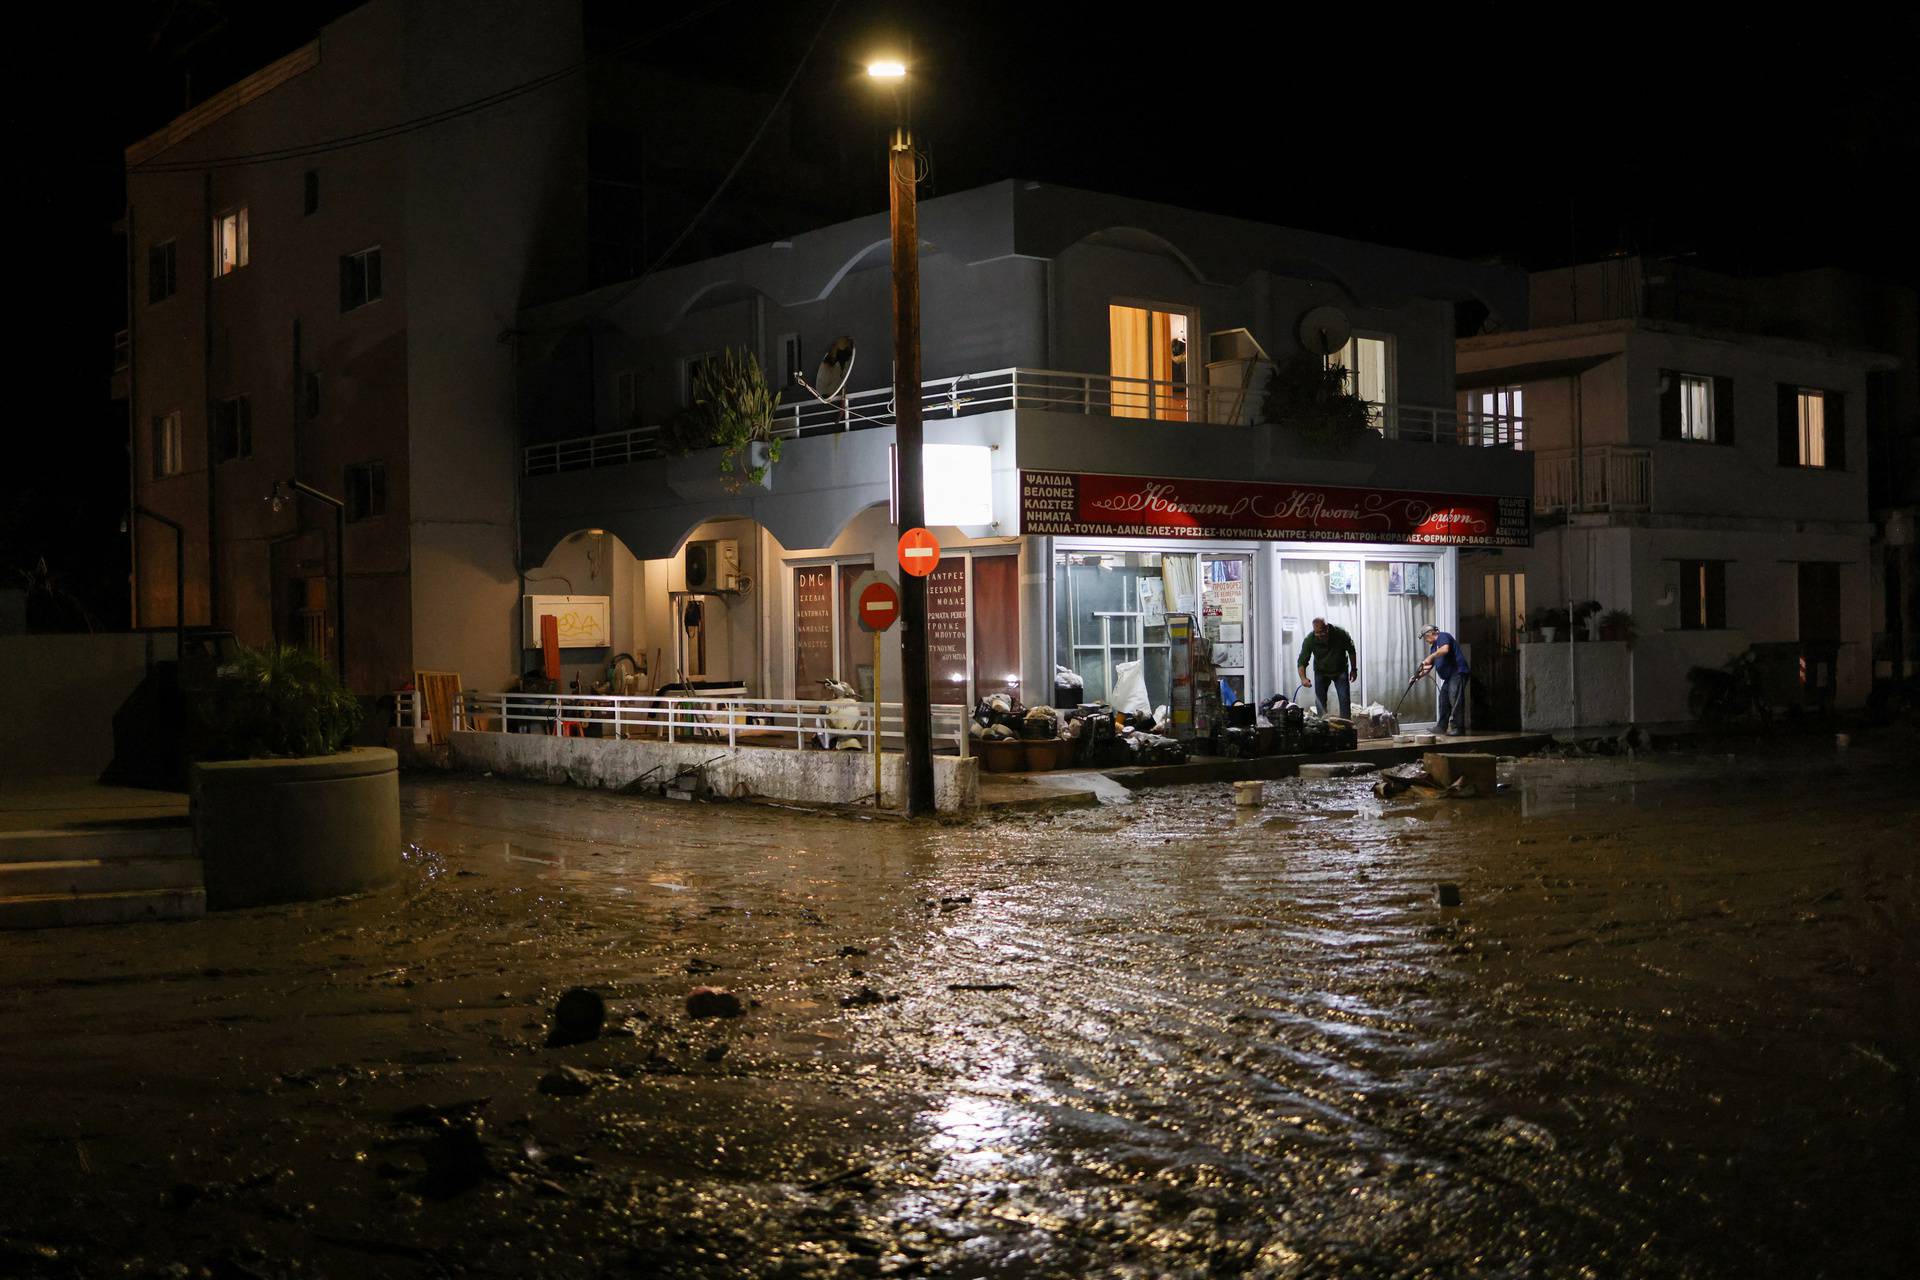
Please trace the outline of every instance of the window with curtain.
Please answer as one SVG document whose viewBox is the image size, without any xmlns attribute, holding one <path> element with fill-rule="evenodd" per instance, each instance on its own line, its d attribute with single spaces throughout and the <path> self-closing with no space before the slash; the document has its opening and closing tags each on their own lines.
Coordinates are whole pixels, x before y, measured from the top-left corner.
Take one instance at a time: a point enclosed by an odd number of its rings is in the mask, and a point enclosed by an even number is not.
<svg viewBox="0 0 1920 1280">
<path fill-rule="evenodd" d="M 1798 464 L 1805 467 L 1825 467 L 1827 463 L 1825 445 L 1826 426 L 1825 421 L 1825 398 L 1823 392 L 1804 390 L 1797 392 Z"/>
<path fill-rule="evenodd" d="M 1189 418 L 1187 373 L 1188 315 L 1116 304 L 1109 307 L 1110 331 L 1110 410 L 1113 416 L 1185 421 Z"/>
<path fill-rule="evenodd" d="M 1388 339 L 1354 336 L 1338 351 L 1328 357 L 1328 365 L 1346 370 L 1349 375 L 1349 389 L 1375 406 L 1374 417 L 1377 426 L 1381 423 L 1390 392 L 1390 345 Z"/>
<path fill-rule="evenodd" d="M 1311 632 L 1311 619 L 1321 617 L 1351 634 L 1363 664 L 1361 678 L 1365 681 L 1368 646 L 1361 627 L 1361 601 L 1358 562 L 1297 559 L 1283 559 L 1279 592 L 1283 631 L 1280 648 L 1285 662 L 1281 679 L 1291 686 L 1300 649 Z M 1356 702 L 1360 699 L 1360 688 L 1352 691 Z"/>
<path fill-rule="evenodd" d="M 1361 647 L 1360 664 L 1364 702 L 1380 702 L 1391 710 L 1426 654 L 1426 646 L 1420 639 L 1421 630 L 1437 621 L 1432 584 L 1433 564 L 1419 562 L 1378 562 L 1365 565 L 1363 584 L 1366 643 Z M 1423 702 L 1410 695 L 1401 714 L 1410 720 L 1431 718 L 1431 694 Z M 1409 568 L 1421 581 L 1412 591 L 1406 588 Z M 1422 708 L 1416 717 L 1415 706 Z"/>
</svg>

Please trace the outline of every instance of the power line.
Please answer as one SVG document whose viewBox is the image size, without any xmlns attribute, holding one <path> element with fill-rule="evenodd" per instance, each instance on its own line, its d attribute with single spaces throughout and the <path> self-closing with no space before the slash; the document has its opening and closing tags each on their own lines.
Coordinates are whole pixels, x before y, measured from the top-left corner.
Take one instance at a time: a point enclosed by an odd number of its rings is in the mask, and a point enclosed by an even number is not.
<svg viewBox="0 0 1920 1280">
<path fill-rule="evenodd" d="M 129 173 L 154 174 L 209 171 L 309 157 L 399 136 L 484 110 L 539 90 L 583 70 L 595 61 L 617 57 L 651 43 L 723 7 L 731 0 L 711 0 L 705 5 L 609 51 L 592 56 L 536 78 L 453 107 L 446 108 L 410 120 L 321 141 L 250 153 L 190 161 L 151 161 L 129 166 Z"/>
</svg>

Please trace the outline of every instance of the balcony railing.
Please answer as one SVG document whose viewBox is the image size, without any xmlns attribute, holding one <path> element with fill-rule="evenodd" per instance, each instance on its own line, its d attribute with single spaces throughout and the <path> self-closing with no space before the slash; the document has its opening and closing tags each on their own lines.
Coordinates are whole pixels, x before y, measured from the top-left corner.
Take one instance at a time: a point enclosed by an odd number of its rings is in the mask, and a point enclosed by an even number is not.
<svg viewBox="0 0 1920 1280">
<path fill-rule="evenodd" d="M 1651 503 L 1651 462 L 1649 449 L 1598 445 L 1582 450 L 1559 450 L 1536 452 L 1535 507 L 1538 512 L 1647 512 Z"/>
<path fill-rule="evenodd" d="M 923 420 L 950 419 L 1010 409 L 1025 409 L 1165 422 L 1246 425 L 1255 422 L 1269 365 L 1251 364 L 1240 384 L 1191 384 L 1017 367 L 923 382 L 921 400 Z M 1478 447 L 1522 448 L 1525 440 L 1523 417 L 1396 403 L 1374 405 L 1375 427 L 1388 439 Z M 523 450 L 523 473 L 532 476 L 617 465 L 662 456 L 661 429 L 649 426 L 534 444 Z M 776 412 L 775 435 L 790 439 L 894 425 L 893 388 L 878 388 L 850 394 L 829 404 L 811 398 L 782 405 Z"/>
</svg>

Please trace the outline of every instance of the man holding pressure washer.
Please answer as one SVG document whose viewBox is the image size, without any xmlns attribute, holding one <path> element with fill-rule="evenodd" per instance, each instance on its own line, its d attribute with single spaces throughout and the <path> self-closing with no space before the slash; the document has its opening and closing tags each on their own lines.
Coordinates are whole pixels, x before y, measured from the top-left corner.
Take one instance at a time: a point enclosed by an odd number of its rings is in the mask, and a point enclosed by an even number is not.
<svg viewBox="0 0 1920 1280">
<path fill-rule="evenodd" d="M 1465 707 L 1469 669 L 1465 656 L 1461 654 L 1455 637 L 1429 623 L 1420 636 L 1428 644 L 1429 654 L 1417 670 L 1416 679 L 1434 670 L 1440 682 L 1435 730 L 1454 736 L 1465 735 Z"/>
<path fill-rule="evenodd" d="M 1311 659 L 1314 669 L 1314 687 L 1319 708 L 1323 715 L 1327 710 L 1327 694 L 1330 683 L 1337 691 L 1340 717 L 1351 718 L 1350 691 L 1351 681 L 1357 678 L 1357 650 L 1349 633 L 1340 627 L 1329 624 L 1326 619 L 1312 618 L 1312 630 L 1302 646 L 1297 663 L 1300 685 L 1307 685 L 1307 667 Z"/>
</svg>

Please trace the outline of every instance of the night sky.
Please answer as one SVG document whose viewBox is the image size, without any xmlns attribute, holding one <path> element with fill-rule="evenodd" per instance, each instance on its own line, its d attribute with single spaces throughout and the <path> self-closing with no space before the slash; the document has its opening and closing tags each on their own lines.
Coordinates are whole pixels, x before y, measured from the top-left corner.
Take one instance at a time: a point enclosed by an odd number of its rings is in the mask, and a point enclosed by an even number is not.
<svg viewBox="0 0 1920 1280">
<path fill-rule="evenodd" d="M 1403 7 L 1142 5 L 695 1 L 681 6 L 601 5 L 611 21 L 645 30 L 675 24 L 636 55 L 639 60 L 775 92 L 827 21 L 793 99 L 795 129 L 860 147 L 881 128 L 860 71 L 869 52 L 912 38 L 915 125 L 932 160 L 935 195 L 1013 176 L 1081 186 L 1437 252 L 1543 268 L 1626 248 L 1740 272 L 1835 264 L 1920 285 L 1911 182 L 1920 169 L 1920 91 L 1912 71 L 1920 18 L 1815 8 L 1783 23 L 1759 8 L 1433 6 L 1413 17 Z M 53 395 L 17 399 L 0 528 L 0 577 L 46 555 L 111 623 L 125 611 L 112 560 L 124 483 L 124 428 L 106 395 L 112 332 L 122 325 L 124 282 L 110 225 L 122 209 L 121 149 L 182 110 L 297 45 L 352 4 L 144 0 L 22 18 L 9 120 L 29 174 L 20 247 L 32 308 L 16 312 L 27 360 Z M 849 196 L 853 210 L 885 208 L 879 182 Z M 717 152 L 733 156 L 747 139 L 713 138 Z"/>
</svg>

